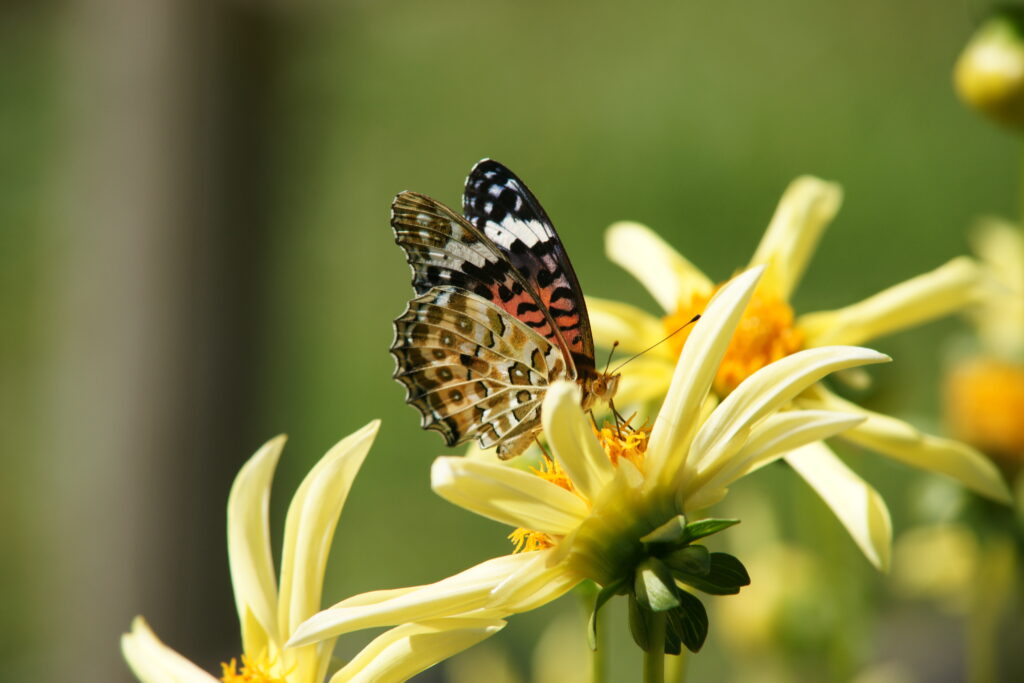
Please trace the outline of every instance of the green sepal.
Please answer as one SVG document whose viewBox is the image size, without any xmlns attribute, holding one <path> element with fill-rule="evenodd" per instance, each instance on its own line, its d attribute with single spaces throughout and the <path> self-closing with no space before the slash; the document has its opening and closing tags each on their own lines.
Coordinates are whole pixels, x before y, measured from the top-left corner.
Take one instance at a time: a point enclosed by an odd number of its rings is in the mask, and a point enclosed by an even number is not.
<svg viewBox="0 0 1024 683">
<path fill-rule="evenodd" d="M 691 545 L 675 550 L 660 559 L 673 570 L 697 576 L 706 576 L 710 570 L 710 554 L 706 547 L 701 545 Z"/>
<path fill-rule="evenodd" d="M 645 652 L 650 652 L 650 639 L 651 627 L 649 620 L 652 612 L 641 607 L 636 598 L 634 593 L 630 592 L 628 602 L 628 613 L 630 630 L 634 641 L 641 650 Z"/>
<path fill-rule="evenodd" d="M 709 625 L 707 613 L 700 599 L 685 591 L 680 591 L 680 606 L 667 614 L 665 654 L 680 654 L 679 642 L 685 645 L 689 651 L 696 653 L 700 650 L 706 639 Z"/>
<path fill-rule="evenodd" d="M 644 544 L 680 545 L 685 543 L 686 532 L 687 524 L 685 516 L 680 514 L 674 517 L 639 539 Z"/>
<path fill-rule="evenodd" d="M 750 585 L 750 578 L 743 564 L 735 557 L 726 553 L 711 553 L 709 557 L 710 563 L 710 568 L 706 575 L 697 575 L 683 571 L 674 571 L 674 575 L 682 582 L 706 593 L 716 595 L 726 595 L 737 594 L 742 586 Z"/>
<path fill-rule="evenodd" d="M 598 613 L 605 603 L 617 594 L 621 594 L 626 592 L 627 579 L 621 579 L 601 589 L 596 597 L 594 607 L 590 615 L 588 622 L 588 645 L 592 651 L 596 651 L 597 647 L 597 621 Z"/>
<path fill-rule="evenodd" d="M 705 518 L 686 525 L 684 539 L 687 543 L 718 533 L 740 522 L 738 519 Z"/>
<path fill-rule="evenodd" d="M 641 606 L 656 612 L 663 612 L 679 607 L 678 589 L 672 572 L 667 565 L 655 558 L 648 558 L 638 566 L 635 573 L 634 590 L 637 600 Z"/>
</svg>

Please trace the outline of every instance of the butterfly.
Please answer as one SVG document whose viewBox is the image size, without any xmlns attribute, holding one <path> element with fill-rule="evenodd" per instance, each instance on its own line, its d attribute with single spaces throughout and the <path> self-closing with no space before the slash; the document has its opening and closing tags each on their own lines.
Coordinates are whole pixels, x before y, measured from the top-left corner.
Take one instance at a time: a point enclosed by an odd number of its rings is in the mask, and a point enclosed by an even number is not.
<svg viewBox="0 0 1024 683">
<path fill-rule="evenodd" d="M 390 350 L 397 362 L 394 377 L 407 388 L 406 402 L 420 410 L 422 427 L 440 432 L 449 447 L 475 438 L 484 449 L 496 445 L 499 457 L 507 460 L 526 450 L 541 428 L 541 405 L 548 386 L 557 379 L 575 380 L 582 388 L 582 408 L 587 411 L 597 398 L 610 402 L 618 386 L 619 375 L 596 371 L 593 339 L 583 294 L 565 249 L 545 211 L 531 191 L 513 172 L 497 162 L 486 158 L 475 165 L 466 180 L 462 216 L 428 196 L 406 191 L 397 195 L 392 204 L 391 225 L 411 267 L 415 296 L 394 323 L 395 338 Z"/>
</svg>

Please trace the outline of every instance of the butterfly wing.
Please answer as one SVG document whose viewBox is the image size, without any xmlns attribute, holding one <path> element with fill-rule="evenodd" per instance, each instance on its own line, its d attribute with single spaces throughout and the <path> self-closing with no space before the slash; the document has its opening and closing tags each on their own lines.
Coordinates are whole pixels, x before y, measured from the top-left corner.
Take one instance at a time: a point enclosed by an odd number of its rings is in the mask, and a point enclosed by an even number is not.
<svg viewBox="0 0 1024 683">
<path fill-rule="evenodd" d="M 493 303 L 559 347 L 565 357 L 567 372 L 573 373 L 575 365 L 558 329 L 558 323 L 534 288 L 517 269 L 506 254 L 487 236 L 466 220 L 432 198 L 412 192 L 402 192 L 393 200 L 391 221 L 397 242 L 405 252 L 413 273 L 413 286 L 417 295 L 423 295 L 436 285 L 450 286 L 469 292 Z M 576 375 L 571 373 L 567 378 L 574 379 Z"/>
<path fill-rule="evenodd" d="M 513 457 L 526 448 L 540 426 L 540 407 L 549 382 L 564 373 L 565 368 L 561 352 L 539 334 L 490 301 L 452 286 L 436 286 L 410 301 L 406 310 L 395 322 L 395 340 L 390 350 L 397 362 L 395 376 L 407 389 L 406 401 L 421 411 L 423 428 L 439 431 L 450 446 L 476 438 L 484 448 L 499 444 L 498 453 L 503 458 Z"/>
<path fill-rule="evenodd" d="M 477 163 L 467 177 L 463 200 L 463 211 L 467 220 L 494 243 L 535 293 L 548 311 L 558 330 L 560 339 L 571 356 L 578 375 L 594 367 L 594 345 L 588 316 L 581 288 L 567 254 L 549 218 L 534 195 L 514 173 L 496 161 L 486 159 Z"/>
</svg>

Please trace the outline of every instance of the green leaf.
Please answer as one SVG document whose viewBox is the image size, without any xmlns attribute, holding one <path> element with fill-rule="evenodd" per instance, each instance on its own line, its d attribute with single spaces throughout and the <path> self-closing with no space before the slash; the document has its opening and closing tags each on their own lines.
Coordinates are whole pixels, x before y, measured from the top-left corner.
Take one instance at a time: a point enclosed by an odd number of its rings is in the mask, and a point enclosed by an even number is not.
<svg viewBox="0 0 1024 683">
<path fill-rule="evenodd" d="M 588 645 L 592 651 L 597 649 L 597 621 L 598 613 L 605 603 L 617 594 L 624 592 L 626 582 L 625 578 L 610 584 L 600 590 L 596 597 L 594 607 L 590 615 L 588 623 Z"/>
<path fill-rule="evenodd" d="M 674 577 L 669 567 L 656 558 L 649 558 L 638 566 L 636 571 L 634 589 L 637 599 L 641 606 L 646 607 L 656 612 L 662 612 L 675 608 L 680 604 L 677 594 L 679 590 L 676 586 Z"/>
<path fill-rule="evenodd" d="M 710 553 L 710 568 L 707 574 L 702 576 L 683 571 L 674 571 L 675 575 L 680 581 L 706 593 L 717 595 L 727 595 L 739 593 L 740 588 L 750 584 L 750 578 L 745 568 L 739 560 L 733 556 L 725 553 Z"/>
<path fill-rule="evenodd" d="M 685 542 L 691 542 L 707 536 L 715 534 L 740 522 L 738 519 L 729 519 L 707 518 L 688 524 L 685 528 Z"/>
<path fill-rule="evenodd" d="M 685 515 L 677 515 L 641 538 L 640 541 L 645 544 L 662 544 L 675 545 L 683 543 L 687 526 Z"/>
<path fill-rule="evenodd" d="M 710 554 L 706 547 L 701 545 L 692 545 L 675 550 L 660 559 L 672 569 L 697 576 L 706 576 L 710 570 Z"/>
<path fill-rule="evenodd" d="M 706 639 L 709 624 L 706 611 L 702 603 L 696 596 L 684 591 L 680 591 L 680 607 L 668 613 L 666 644 L 666 652 L 668 652 L 669 640 L 680 641 L 694 654 L 700 650 Z"/>
</svg>

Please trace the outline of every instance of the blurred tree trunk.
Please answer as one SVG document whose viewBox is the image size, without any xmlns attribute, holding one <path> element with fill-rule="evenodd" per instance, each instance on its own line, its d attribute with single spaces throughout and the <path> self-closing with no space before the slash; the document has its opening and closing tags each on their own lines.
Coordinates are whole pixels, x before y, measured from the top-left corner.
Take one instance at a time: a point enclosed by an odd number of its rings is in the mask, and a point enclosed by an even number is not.
<svg viewBox="0 0 1024 683">
<path fill-rule="evenodd" d="M 267 154 L 276 56 L 273 25 L 263 9 L 242 2 L 79 0 L 70 3 L 66 26 L 67 64 L 66 190 L 59 205 L 55 242 L 60 258 L 53 285 L 54 311 L 46 337 L 54 340 L 53 374 L 43 409 L 45 493 L 38 504 L 49 529 L 43 601 L 47 620 L 35 626 L 50 645 L 36 681 L 130 680 L 117 641 L 135 614 L 143 614 L 165 642 L 214 673 L 218 662 L 238 655 L 239 643 L 224 542 L 224 512 L 229 486 L 240 463 L 268 437 L 255 423 L 262 281 L 267 259 L 265 228 L 270 198 Z"/>
</svg>

